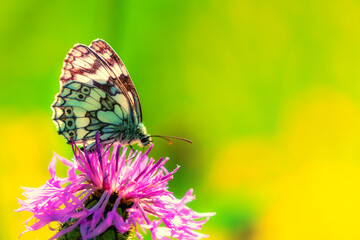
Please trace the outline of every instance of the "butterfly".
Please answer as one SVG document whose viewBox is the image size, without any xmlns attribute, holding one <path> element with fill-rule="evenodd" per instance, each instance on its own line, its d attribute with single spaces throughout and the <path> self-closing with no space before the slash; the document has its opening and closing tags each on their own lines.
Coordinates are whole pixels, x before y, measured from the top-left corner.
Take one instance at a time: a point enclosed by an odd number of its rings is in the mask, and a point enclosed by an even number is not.
<svg viewBox="0 0 360 240">
<path fill-rule="evenodd" d="M 64 137 L 69 144 L 73 141 L 77 144 L 86 143 L 90 143 L 87 148 L 91 149 L 94 144 L 96 134 L 100 133 L 100 140 L 102 144 L 111 144 L 117 142 L 123 145 L 129 145 L 137 143 L 142 147 L 146 146 L 152 142 L 151 137 L 147 132 L 142 120 L 142 114 L 141 107 L 138 95 L 134 85 L 124 64 L 112 48 L 103 40 L 96 39 L 88 46 L 81 44 L 77 44 L 70 50 L 65 58 L 60 79 L 60 92 L 55 96 L 55 100 L 51 107 L 53 114 L 52 118 L 57 128 L 58 133 Z"/>
</svg>

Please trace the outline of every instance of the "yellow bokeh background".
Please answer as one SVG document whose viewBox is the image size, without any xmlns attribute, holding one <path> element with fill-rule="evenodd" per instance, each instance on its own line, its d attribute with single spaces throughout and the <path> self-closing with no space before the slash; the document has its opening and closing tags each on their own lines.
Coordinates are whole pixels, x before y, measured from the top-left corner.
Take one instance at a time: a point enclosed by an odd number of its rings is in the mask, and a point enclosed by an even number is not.
<svg viewBox="0 0 360 240">
<path fill-rule="evenodd" d="M 59 78 L 63 61 L 68 50 L 76 43 L 88 44 L 96 38 L 103 38 L 115 49 L 126 65 L 139 93 L 143 111 L 145 125 L 150 133 L 190 138 L 194 143 L 175 142 L 172 146 L 158 138 L 151 154 L 154 158 L 169 156 L 168 169 L 173 169 L 178 163 L 181 167 L 169 184 L 176 197 L 182 197 L 189 188 L 193 188 L 197 199 L 188 205 L 199 212 L 216 212 L 201 232 L 210 235 L 209 239 L 232 240 L 360 239 L 360 94 L 360 2 L 353 0 L 331 1 L 234 1 L 123 1 L 117 0 L 95 1 L 22 1 L 3 2 L 0 11 L 1 75 L 0 100 L 0 157 L 1 161 L 0 178 L 2 193 L 0 200 L 0 239 L 16 239 L 24 229 L 23 223 L 31 214 L 14 212 L 19 206 L 15 198 L 23 199 L 21 186 L 38 187 L 49 178 L 48 165 L 54 152 L 71 159 L 71 149 L 57 133 L 51 119 L 50 105 L 59 89 Z M 38 231 L 24 234 L 20 239 L 47 239 L 55 234 L 45 227 Z M 57 168 L 59 176 L 65 176 L 67 170 L 61 164 Z M 144 239 L 151 239 L 148 233 Z"/>
</svg>

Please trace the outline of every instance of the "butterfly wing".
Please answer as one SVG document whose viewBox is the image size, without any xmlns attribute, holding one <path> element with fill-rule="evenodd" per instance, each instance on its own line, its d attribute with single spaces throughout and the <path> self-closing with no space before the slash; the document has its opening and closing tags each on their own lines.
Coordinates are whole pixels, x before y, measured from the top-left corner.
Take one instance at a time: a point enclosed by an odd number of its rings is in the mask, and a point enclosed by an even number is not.
<svg viewBox="0 0 360 240">
<path fill-rule="evenodd" d="M 136 111 L 136 115 L 138 119 L 138 122 L 142 122 L 142 115 L 140 101 L 135 87 L 133 83 L 125 66 L 114 50 L 104 41 L 100 39 L 96 39 L 91 43 L 90 48 L 95 51 L 98 55 L 100 57 L 110 66 L 114 73 L 117 77 L 114 81 L 116 85 L 124 85 L 131 99 L 134 104 L 134 108 Z"/>
<path fill-rule="evenodd" d="M 102 40 L 95 40 L 92 43 L 90 48 L 81 44 L 77 44 L 70 50 L 65 59 L 61 76 L 60 77 L 60 81 L 64 83 L 70 80 L 73 80 L 90 84 L 99 87 L 112 96 L 119 94 L 119 93 L 124 96 L 124 100 L 119 103 L 127 108 L 134 121 L 138 122 L 142 122 L 140 102 L 135 88 L 124 65 L 111 47 Z"/>
<path fill-rule="evenodd" d="M 77 143 L 84 141 L 90 142 L 94 140 L 96 132 L 100 132 L 103 143 L 111 142 L 122 134 L 128 129 L 135 126 L 141 122 L 141 112 L 139 100 L 134 86 L 124 65 L 111 47 L 101 40 L 97 40 L 92 43 L 91 48 L 81 44 L 76 44 L 69 52 L 65 58 L 61 76 L 60 75 L 61 89 L 52 106 L 53 112 L 53 119 L 57 127 L 59 134 L 63 135 L 69 142 L 72 137 Z M 88 94 L 84 93 L 88 90 Z"/>
<path fill-rule="evenodd" d="M 56 99 L 52 106 L 53 110 L 53 120 L 57 127 L 59 134 L 63 135 L 65 139 L 70 143 L 72 138 L 76 143 L 80 143 L 83 141 L 94 140 L 96 133 L 100 133 L 102 142 L 107 143 L 119 138 L 119 134 L 123 133 L 129 126 L 128 112 L 107 93 L 101 89 L 88 84 L 75 81 L 69 81 L 63 85 L 62 91 L 56 96 Z"/>
</svg>

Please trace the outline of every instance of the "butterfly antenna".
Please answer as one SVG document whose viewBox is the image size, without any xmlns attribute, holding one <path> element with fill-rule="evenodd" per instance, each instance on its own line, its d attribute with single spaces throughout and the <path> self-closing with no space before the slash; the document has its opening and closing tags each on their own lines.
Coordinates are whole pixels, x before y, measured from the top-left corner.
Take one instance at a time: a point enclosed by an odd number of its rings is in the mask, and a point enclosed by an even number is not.
<svg viewBox="0 0 360 240">
<path fill-rule="evenodd" d="M 172 136 L 156 135 L 152 135 L 149 137 L 157 137 L 167 140 L 169 143 L 169 145 L 172 145 L 173 142 L 168 138 L 170 138 L 184 141 L 190 143 L 192 143 L 192 141 L 184 138 L 176 137 Z"/>
</svg>

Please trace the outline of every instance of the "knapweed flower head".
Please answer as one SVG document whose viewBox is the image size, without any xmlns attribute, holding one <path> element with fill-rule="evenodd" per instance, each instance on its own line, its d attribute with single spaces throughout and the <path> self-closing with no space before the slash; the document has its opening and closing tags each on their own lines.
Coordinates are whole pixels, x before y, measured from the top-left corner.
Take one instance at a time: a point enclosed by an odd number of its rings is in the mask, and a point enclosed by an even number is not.
<svg viewBox="0 0 360 240">
<path fill-rule="evenodd" d="M 193 190 L 189 190 L 182 199 L 176 199 L 168 189 L 167 184 L 179 167 L 170 172 L 163 166 L 169 159 L 160 158 L 157 162 L 148 156 L 152 146 L 144 153 L 131 151 L 127 155 L 127 148 L 115 144 L 112 151 L 101 145 L 97 139 L 94 152 L 88 152 L 85 148 L 82 152 L 76 145 L 72 144 L 74 155 L 72 162 L 55 154 L 49 165 L 49 170 L 51 177 L 45 184 L 38 188 L 24 188 L 27 200 L 19 200 L 21 207 L 16 211 L 29 211 L 34 215 L 26 221 L 27 232 L 39 229 L 53 222 L 59 222 L 60 226 L 56 234 L 50 239 L 63 239 L 67 237 L 71 239 L 93 239 L 98 236 L 104 237 L 110 228 L 116 236 L 127 236 L 134 232 L 138 238 L 142 239 L 140 228 L 144 232 L 149 230 L 153 239 L 167 239 L 171 237 L 179 239 L 200 239 L 208 236 L 194 231 L 200 230 L 202 226 L 214 213 L 197 213 L 185 205 L 194 199 Z M 57 159 L 68 167 L 67 177 L 63 178 L 57 177 L 55 169 Z"/>
</svg>

